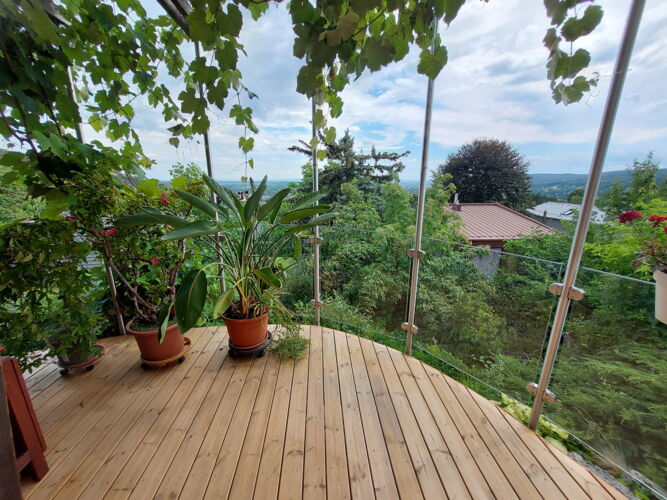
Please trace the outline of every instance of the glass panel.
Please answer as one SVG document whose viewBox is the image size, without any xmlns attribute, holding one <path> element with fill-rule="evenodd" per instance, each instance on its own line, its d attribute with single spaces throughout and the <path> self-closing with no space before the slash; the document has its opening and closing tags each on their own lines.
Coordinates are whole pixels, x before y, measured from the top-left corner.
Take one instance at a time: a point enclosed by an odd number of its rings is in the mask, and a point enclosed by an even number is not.
<svg viewBox="0 0 667 500">
<path fill-rule="evenodd" d="M 654 319 L 654 283 L 582 269 L 577 278 L 577 286 L 585 290 L 585 298 L 572 304 L 550 388 L 559 397 L 559 403 L 546 405 L 543 413 L 607 458 L 595 460 L 613 471 L 635 471 L 658 484 L 661 488 L 667 488 L 667 336 L 667 327 Z"/>
<path fill-rule="evenodd" d="M 548 290 L 550 284 L 559 280 L 563 266 L 558 263 L 523 257 L 484 248 L 426 238 L 423 245 L 426 255 L 421 263 L 416 323 L 419 329 L 414 345 L 419 350 L 469 375 L 464 382 L 490 399 L 499 400 L 505 394 L 527 405 L 532 404 L 532 396 L 525 390 L 526 384 L 539 378 L 542 356 L 549 325 L 557 300 Z M 447 373 L 459 378 L 450 368 Z"/>
</svg>

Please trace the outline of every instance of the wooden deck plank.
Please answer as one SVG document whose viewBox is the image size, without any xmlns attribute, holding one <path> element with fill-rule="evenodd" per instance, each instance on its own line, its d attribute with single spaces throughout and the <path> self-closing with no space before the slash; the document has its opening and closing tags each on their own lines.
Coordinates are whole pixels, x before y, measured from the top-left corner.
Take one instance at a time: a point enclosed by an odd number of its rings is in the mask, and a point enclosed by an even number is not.
<svg viewBox="0 0 667 500">
<path fill-rule="evenodd" d="M 153 423 L 147 433 L 137 442 L 134 450 L 127 458 L 121 470 L 110 486 L 104 498 L 126 498 L 130 496 L 135 486 L 143 477 L 146 469 L 165 436 L 170 430 L 181 406 L 179 404 L 184 396 L 183 393 L 174 393 L 174 397 L 167 405 Z M 201 340 L 215 341 L 215 339 L 202 334 L 195 337 L 193 332 L 187 332 L 193 340 L 193 347 Z M 186 361 L 193 356 L 191 354 L 186 357 Z M 207 331 L 202 329 L 201 333 Z"/>
<path fill-rule="evenodd" d="M 369 378 L 358 337 L 346 333 L 345 338 L 349 352 L 354 381 L 365 438 L 372 476 L 374 492 L 377 499 L 381 500 L 398 498 L 398 491 L 395 478 L 383 433 Z"/>
<path fill-rule="evenodd" d="M 411 357 L 405 357 L 417 384 L 429 406 L 432 415 L 446 443 L 453 459 L 456 463 L 470 493 L 473 498 L 490 498 L 494 497 L 483 475 L 455 426 L 446 407 L 442 403 L 421 362 Z"/>
<path fill-rule="evenodd" d="M 341 500 L 351 498 L 344 426 L 342 411 L 338 370 L 333 332 L 328 329 L 322 329 L 324 388 L 326 468 L 327 476 L 326 482 L 327 488 L 327 499 L 332 500 Z"/>
<path fill-rule="evenodd" d="M 294 367 L 295 363 L 291 360 L 283 360 L 280 365 L 279 373 L 272 405 L 268 428 L 266 434 L 258 471 L 254 494 L 254 499 L 276 499 L 278 495 L 285 437 L 285 431 L 287 424 Z"/>
<path fill-rule="evenodd" d="M 179 369 L 186 372 L 180 383 L 163 387 L 154 395 L 152 400 L 122 439 L 112 442 L 109 447 L 112 451 L 103 462 L 104 466 L 102 470 L 91 471 L 89 466 L 90 458 L 84 466 L 88 467 L 88 472 L 83 474 L 77 470 L 78 475 L 89 478 L 94 476 L 94 480 L 81 493 L 78 498 L 96 500 L 104 496 L 140 442 L 162 414 L 169 413 L 171 407 L 184 405 L 195 407 L 212 382 L 219 367 L 226 355 L 226 349 L 219 350 L 221 339 L 213 337 L 215 327 L 204 332 L 204 341 L 210 336 L 208 343 L 196 360 L 188 355 Z M 146 483 L 147 490 L 151 487 Z M 63 494 L 62 489 L 59 495 Z M 72 498 L 66 496 L 62 498 Z"/>
<path fill-rule="evenodd" d="M 101 417 L 90 426 L 87 418 L 70 432 L 71 439 L 65 438 L 66 444 L 60 444 L 56 450 L 48 456 L 48 462 L 51 468 L 55 457 L 58 466 L 50 470 L 46 477 L 39 482 L 34 489 L 29 492 L 28 498 L 40 498 L 51 499 L 69 478 L 76 466 L 82 463 L 92 451 L 96 449 L 98 443 L 111 431 L 120 433 L 128 428 L 150 399 L 150 395 L 173 377 L 177 379 L 186 373 L 175 370 L 155 370 L 147 373 L 137 365 L 126 379 L 128 383 L 126 390 L 119 390 L 110 398 L 102 404 L 106 409 L 97 416 Z M 195 359 L 202 348 L 198 345 L 191 352 L 190 359 Z"/>
<path fill-rule="evenodd" d="M 566 469 L 550 452 L 539 437 L 527 427 L 510 415 L 500 409 L 497 409 L 499 413 L 506 421 L 510 426 L 557 485 L 568 499 L 590 498 Z M 609 498 L 605 496 L 601 498 Z"/>
<path fill-rule="evenodd" d="M 270 356 L 266 363 L 263 379 L 256 399 L 237 466 L 230 489 L 229 498 L 234 499 L 251 499 L 254 492 L 258 470 L 267 429 L 280 366 L 280 359 L 275 356 Z"/>
<path fill-rule="evenodd" d="M 544 497 L 551 499 L 566 499 L 560 490 L 557 485 L 535 459 L 528 448 L 521 442 L 516 440 L 514 431 L 503 418 L 498 418 L 497 412 L 498 408 L 489 401 L 470 389 L 466 388 L 469 394 L 483 413 L 488 422 L 496 431 L 501 440 L 505 444 L 536 488 Z"/>
<path fill-rule="evenodd" d="M 430 453 L 448 497 L 452 499 L 469 499 L 470 495 L 464 480 L 460 473 L 451 453 L 432 415 L 431 410 L 419 388 L 403 354 L 393 349 L 387 349 L 393 362 L 395 370 L 413 413 L 415 422 L 419 428 Z M 437 405 L 435 411 L 442 411 Z"/>
<path fill-rule="evenodd" d="M 505 475 L 519 497 L 526 500 L 537 498 L 539 493 L 508 448 L 502 441 L 495 430 L 490 424 L 482 412 L 472 399 L 466 387 L 454 380 L 446 380 L 466 413 L 475 426 L 486 445 L 490 450 Z"/>
<path fill-rule="evenodd" d="M 304 473 L 303 494 L 305 498 L 316 500 L 324 500 L 326 496 L 326 472 L 325 449 L 325 422 L 323 378 L 322 335 L 322 328 L 318 326 L 310 326 L 310 333 L 309 359 L 307 409 L 304 460 Z"/>
<path fill-rule="evenodd" d="M 274 355 L 252 359 L 234 359 L 227 357 L 226 328 L 194 329 L 188 334 L 194 342 L 184 364 L 167 370 L 140 370 L 136 343 L 128 337 L 101 340 L 111 346 L 94 371 L 69 377 L 57 377 L 53 366 L 32 373 L 35 408 L 47 424 L 49 474 L 38 484 L 25 477 L 21 491 L 26 499 L 171 498 L 295 499 L 352 498 L 488 498 L 621 499 L 622 495 L 490 402 L 431 367 L 387 347 L 343 332 L 304 326 L 312 339 L 306 355 L 301 361 L 281 360 Z"/>
<path fill-rule="evenodd" d="M 440 372 L 431 367 L 425 366 L 426 371 L 443 404 L 447 409 L 458 431 L 485 478 L 494 495 L 498 498 L 507 499 L 513 499 L 518 498 L 512 487 L 495 460 L 491 452 L 479 435 L 475 427 L 462 407 L 461 407 L 446 381 L 445 376 Z"/>
<path fill-rule="evenodd" d="M 251 415 L 263 380 L 266 380 L 264 376 L 267 356 L 252 361 L 252 366 L 244 385 L 242 393 L 229 426 L 234 432 L 227 433 L 220 449 L 203 498 L 222 499 L 228 498 L 229 491 L 236 469 L 246 435 Z M 243 360 L 241 361 L 250 364 L 251 360 Z M 188 496 L 192 498 L 201 498 L 198 496 Z"/>
<path fill-rule="evenodd" d="M 349 469 L 349 481 L 352 498 L 357 499 L 370 499 L 375 497 L 373 482 L 369 460 L 367 446 L 357 396 L 357 391 L 351 366 L 349 350 L 345 333 L 333 331 L 339 375 L 342 409 Z"/>
<path fill-rule="evenodd" d="M 287 425 L 286 429 L 279 489 L 279 498 L 289 500 L 296 500 L 302 498 L 303 492 L 304 459 L 305 453 L 305 431 L 307 404 L 309 361 L 308 356 L 296 361 L 294 369 L 291 391 Z M 310 340 L 310 326 L 301 327 L 301 335 Z"/>
<path fill-rule="evenodd" d="M 223 441 L 229 431 L 229 425 L 251 367 L 252 363 L 247 360 L 237 361 L 237 365 L 225 395 L 226 401 L 219 405 L 207 431 L 202 444 L 198 451 L 182 490 L 181 489 L 181 498 L 202 498 L 204 494 L 219 451 Z"/>
<path fill-rule="evenodd" d="M 404 436 L 383 375 L 377 357 L 373 343 L 365 339 L 357 338 L 361 348 L 380 422 L 383 434 L 389 455 L 399 495 L 403 498 L 424 498 L 418 477 L 412 462 L 408 446 Z"/>
<path fill-rule="evenodd" d="M 413 412 L 395 369 L 393 362 L 386 346 L 374 344 L 375 351 L 394 407 L 410 453 L 411 459 L 421 485 L 422 491 L 427 499 L 434 498 L 447 498 L 447 494 L 441 481 L 427 444 L 415 420 Z"/>
<path fill-rule="evenodd" d="M 200 449 L 215 415 L 223 401 L 228 402 L 227 396 L 234 389 L 230 387 L 230 382 L 233 378 L 238 365 L 235 359 L 227 356 L 217 374 L 215 379 L 208 392 L 175 456 L 179 458 L 172 461 L 154 498 L 158 499 L 169 498 L 177 498 L 189 476 L 192 466 Z"/>
</svg>

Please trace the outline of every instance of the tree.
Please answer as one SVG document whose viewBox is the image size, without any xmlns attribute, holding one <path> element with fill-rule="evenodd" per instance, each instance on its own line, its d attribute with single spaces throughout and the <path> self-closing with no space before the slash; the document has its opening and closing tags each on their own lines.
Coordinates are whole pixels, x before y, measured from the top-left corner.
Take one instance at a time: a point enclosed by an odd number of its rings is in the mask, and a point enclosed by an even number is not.
<svg viewBox="0 0 667 500">
<path fill-rule="evenodd" d="M 446 163 L 439 165 L 435 175 L 450 174 L 462 202 L 497 202 L 517 210 L 523 210 L 529 207 L 532 201 L 530 186 L 530 181 L 527 171 L 529 164 L 508 142 L 494 139 L 476 139 L 471 143 L 465 144 L 455 153 L 449 155 Z"/>
<path fill-rule="evenodd" d="M 626 189 L 621 180 L 617 177 L 611 187 L 599 197 L 599 205 L 606 213 L 610 220 L 616 219 L 620 213 L 629 210 L 640 208 L 639 205 L 649 203 L 656 198 L 662 197 L 663 187 L 658 188 L 656 176 L 660 166 L 659 162 L 653 159 L 653 152 L 649 152 L 644 160 L 640 161 L 635 158 L 630 168 L 631 174 L 630 186 Z"/>
<path fill-rule="evenodd" d="M 344 198 L 342 186 L 356 179 L 358 189 L 366 196 L 378 197 L 382 186 L 387 183 L 398 179 L 398 174 L 406 167 L 400 160 L 411 153 L 407 151 L 401 153 L 385 152 L 378 152 L 373 145 L 370 154 L 356 153 L 354 149 L 354 139 L 350 134 L 348 129 L 340 140 L 327 141 L 324 135 L 320 134 L 320 140 L 324 145 L 325 157 L 328 161 L 320 173 L 319 181 L 320 189 L 328 191 L 328 195 L 323 199 L 325 203 L 341 202 Z M 288 150 L 301 153 L 310 157 L 312 153 L 309 144 L 304 141 L 299 141 L 301 145 L 291 146 Z M 310 181 L 302 187 L 309 192 L 311 188 Z"/>
<path fill-rule="evenodd" d="M 567 197 L 567 201 L 570 203 L 574 203 L 578 204 L 582 203 L 584 193 L 584 189 L 583 187 L 579 187 L 570 192 Z"/>
</svg>

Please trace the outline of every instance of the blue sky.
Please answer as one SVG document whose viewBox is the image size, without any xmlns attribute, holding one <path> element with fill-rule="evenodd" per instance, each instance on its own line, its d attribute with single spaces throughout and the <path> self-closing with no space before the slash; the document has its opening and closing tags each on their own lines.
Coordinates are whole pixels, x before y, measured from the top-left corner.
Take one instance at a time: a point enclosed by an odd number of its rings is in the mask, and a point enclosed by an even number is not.
<svg viewBox="0 0 667 500">
<path fill-rule="evenodd" d="M 567 107 L 552 103 L 545 67 L 547 52 L 540 42 L 549 24 L 542 3 L 536 0 L 468 0 L 451 26 L 440 30 L 449 53 L 449 62 L 435 83 L 432 138 L 429 166 L 433 170 L 461 145 L 478 137 L 508 140 L 531 162 L 530 173 L 587 173 L 629 2 L 616 0 L 598 1 L 606 13 L 598 29 L 577 46 L 589 49 L 592 55 L 591 71 L 600 73 L 600 86 L 582 102 Z M 260 97 L 242 104 L 252 106 L 260 132 L 255 139 L 253 178 L 268 174 L 270 179 L 298 179 L 303 158 L 286 148 L 309 135 L 310 106 L 306 98 L 296 93 L 296 75 L 302 63 L 292 56 L 293 35 L 285 4 L 273 7 L 258 23 L 247 18 L 241 38 L 249 55 L 240 62 L 245 84 Z M 418 53 L 413 50 L 405 60 L 372 74 L 367 73 L 344 90 L 344 114 L 334 122 L 340 133 L 349 127 L 359 149 L 368 150 L 373 145 L 382 150 L 411 150 L 402 179 L 418 179 L 426 84 L 426 78 L 416 73 Z M 667 167 L 667 56 L 667 1 L 648 0 L 622 99 L 605 170 L 622 169 L 651 150 Z M 204 168 L 204 154 L 202 140 L 186 141 L 177 149 L 166 143 L 169 136 L 160 114 L 146 105 L 139 106 L 135 123 L 147 154 L 158 163 L 149 176 L 167 179 L 169 166 L 178 161 L 194 161 Z M 236 146 L 241 131 L 227 117 L 227 111 L 210 113 L 213 162 L 217 179 L 238 179 L 244 173 L 243 156 Z M 152 13 L 160 12 L 153 0 L 145 2 Z M 175 95 L 182 84 L 171 81 Z"/>
</svg>

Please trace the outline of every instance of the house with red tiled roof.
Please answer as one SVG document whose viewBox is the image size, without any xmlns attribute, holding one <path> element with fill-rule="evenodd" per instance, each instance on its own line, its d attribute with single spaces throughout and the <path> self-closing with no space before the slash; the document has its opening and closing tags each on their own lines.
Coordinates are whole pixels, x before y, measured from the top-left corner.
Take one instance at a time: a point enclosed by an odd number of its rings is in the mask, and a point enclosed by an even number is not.
<svg viewBox="0 0 667 500">
<path fill-rule="evenodd" d="M 462 231 L 471 244 L 477 246 L 488 246 L 495 249 L 502 249 L 506 241 L 518 239 L 525 236 L 537 233 L 547 234 L 552 232 L 551 228 L 529 217 L 498 203 L 459 203 L 456 195 L 455 202 L 447 208 L 458 214 L 462 222 Z"/>
</svg>

